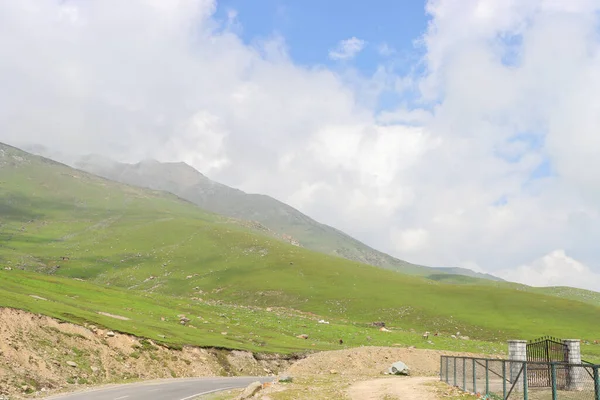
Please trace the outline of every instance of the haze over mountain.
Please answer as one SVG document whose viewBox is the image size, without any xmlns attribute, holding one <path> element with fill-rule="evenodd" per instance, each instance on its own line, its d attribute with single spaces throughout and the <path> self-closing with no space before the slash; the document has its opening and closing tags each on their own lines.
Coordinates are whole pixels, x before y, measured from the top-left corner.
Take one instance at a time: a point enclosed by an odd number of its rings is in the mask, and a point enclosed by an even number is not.
<svg viewBox="0 0 600 400">
<path fill-rule="evenodd" d="M 40 145 L 30 145 L 25 148 L 32 153 L 59 160 L 87 172 L 115 181 L 132 185 L 170 192 L 197 205 L 203 209 L 219 214 L 256 223 L 250 226 L 278 238 L 303 247 L 326 254 L 339 256 L 351 260 L 417 275 L 454 274 L 493 280 L 503 280 L 492 275 L 479 273 L 463 268 L 440 268 L 420 266 L 391 256 L 370 247 L 335 228 L 318 222 L 294 208 L 269 196 L 258 194 L 249 194 L 214 181 L 210 179 L 186 163 L 164 163 L 154 160 L 145 160 L 135 164 L 121 163 L 99 155 L 90 155 L 78 157 L 57 152 Z"/>
</svg>

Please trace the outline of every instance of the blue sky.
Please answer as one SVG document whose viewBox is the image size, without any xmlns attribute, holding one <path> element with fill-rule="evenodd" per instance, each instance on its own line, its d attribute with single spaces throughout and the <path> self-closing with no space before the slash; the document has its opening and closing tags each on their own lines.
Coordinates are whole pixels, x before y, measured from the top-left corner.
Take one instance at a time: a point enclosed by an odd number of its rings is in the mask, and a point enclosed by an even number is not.
<svg viewBox="0 0 600 400">
<path fill-rule="evenodd" d="M 334 71 L 354 69 L 366 77 L 371 76 L 379 67 L 384 66 L 397 76 L 409 75 L 412 68 L 419 68 L 418 62 L 424 51 L 416 42 L 424 33 L 430 18 L 425 11 L 426 2 L 422 0 L 379 0 L 375 2 L 359 1 L 351 2 L 339 0 L 320 1 L 314 0 L 218 0 L 217 5 L 216 20 L 227 21 L 229 12 L 234 11 L 241 30 L 237 32 L 246 44 L 276 34 L 284 38 L 294 64 L 307 66 L 322 65 Z M 376 110 L 393 110 L 402 103 L 413 105 L 418 95 L 410 91 L 400 93 L 393 90 L 385 90 L 379 93 Z M 342 41 L 353 37 L 366 41 L 366 46 L 356 56 L 348 60 L 333 60 L 328 53 Z M 502 64 L 514 66 L 519 62 L 518 50 L 522 43 L 522 35 L 508 35 L 501 39 L 506 46 Z M 527 148 L 524 154 L 504 158 L 510 162 L 518 162 L 526 152 L 533 150 L 538 151 L 543 147 L 543 136 L 531 134 L 520 134 L 513 139 L 525 143 Z M 551 161 L 544 157 L 543 162 L 534 170 L 526 184 L 552 175 Z M 380 50 L 384 44 L 393 52 L 385 55 Z M 419 107 L 429 108 L 426 104 Z M 506 203 L 505 197 L 500 203 Z"/>
<path fill-rule="evenodd" d="M 291 57 L 297 64 L 308 65 L 322 64 L 334 68 L 340 62 L 329 59 L 328 52 L 342 40 L 356 37 L 367 42 L 365 49 L 350 62 L 364 74 L 371 75 L 384 58 L 378 52 L 379 46 L 385 43 L 395 50 L 396 69 L 403 74 L 415 59 L 414 40 L 420 37 L 426 28 L 428 19 L 425 13 L 425 1 L 417 0 L 379 0 L 374 2 L 360 1 L 351 2 L 339 0 L 220 0 L 218 4 L 216 18 L 226 19 L 228 10 L 236 10 L 242 27 L 241 36 L 247 44 L 258 38 L 269 36 L 276 33 L 284 37 L 288 46 Z"/>
</svg>

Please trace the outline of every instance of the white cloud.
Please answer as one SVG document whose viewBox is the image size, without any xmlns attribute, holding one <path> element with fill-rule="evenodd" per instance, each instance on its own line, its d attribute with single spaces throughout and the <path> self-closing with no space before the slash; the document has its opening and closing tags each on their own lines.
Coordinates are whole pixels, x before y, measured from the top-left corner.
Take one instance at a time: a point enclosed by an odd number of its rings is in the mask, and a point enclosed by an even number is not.
<svg viewBox="0 0 600 400">
<path fill-rule="evenodd" d="M 227 12 L 227 16 L 226 29 L 231 32 L 233 32 L 239 35 L 242 33 L 243 29 L 241 24 L 238 18 L 238 11 L 234 9 L 228 9 Z"/>
<path fill-rule="evenodd" d="M 425 229 L 418 228 L 414 229 L 409 229 L 401 230 L 395 229 L 391 231 L 392 240 L 395 242 L 396 246 L 404 252 L 409 253 L 416 251 L 422 251 L 423 249 L 428 247 L 429 232 Z"/>
<path fill-rule="evenodd" d="M 420 199 L 409 215 L 399 215 L 397 224 L 405 222 L 403 229 L 425 229 L 429 234 L 429 246 L 421 251 L 413 251 L 412 260 L 438 265 L 463 265 L 469 261 L 493 273 L 508 265 L 516 268 L 557 248 L 568 247 L 575 258 L 597 271 L 600 267 L 591 248 L 591 237 L 599 238 L 599 231 L 590 227 L 598 223 L 600 177 L 592 172 L 597 169 L 598 135 L 591 132 L 598 123 L 598 102 L 592 94 L 600 89 L 595 73 L 600 67 L 600 42 L 596 30 L 599 15 L 590 11 L 600 8 L 598 2 L 496 1 L 440 1 L 430 1 L 428 7 L 433 17 L 425 37 L 427 74 L 419 82 L 424 100 L 436 102 L 432 118 L 425 122 L 426 128 L 443 139 L 443 145 L 428 155 L 429 164 L 420 164 L 411 171 L 423 182 L 416 185 L 415 195 Z M 553 174 L 543 179 L 532 179 L 545 164 L 549 165 Z M 393 112 L 379 120 L 400 121 Z M 577 229 L 586 220 L 586 231 Z M 396 244 L 397 251 L 402 255 L 402 245 Z"/>
<path fill-rule="evenodd" d="M 332 49 L 329 53 L 329 57 L 333 60 L 346 60 L 354 58 L 357 54 L 363 50 L 366 44 L 367 43 L 363 40 L 354 37 L 348 39 L 340 41 L 336 48 Z"/>
<path fill-rule="evenodd" d="M 401 107 L 392 111 L 386 111 L 380 112 L 377 116 L 377 121 L 382 124 L 399 124 L 411 126 L 424 126 L 432 120 L 433 114 L 426 110 L 417 108 L 415 109 L 410 109 L 406 107 Z"/>
<path fill-rule="evenodd" d="M 386 43 L 383 43 L 379 45 L 377 49 L 379 54 L 384 57 L 388 57 L 396 53 L 396 50 L 390 46 Z"/>
<path fill-rule="evenodd" d="M 13 143 L 32 142 L 76 153 L 95 152 L 129 162 L 151 157 L 167 161 L 186 161 L 216 180 L 252 192 L 269 194 L 380 249 L 414 262 L 438 266 L 468 266 L 534 283 L 541 282 L 532 271 L 568 276 L 567 270 L 556 265 L 576 265 L 559 254 L 541 264 L 530 262 L 559 249 L 568 249 L 571 258 L 585 267 L 583 274 L 600 272 L 600 183 L 598 150 L 600 43 L 597 33 L 599 3 L 595 1 L 507 0 L 431 0 L 427 6 L 432 18 L 423 40 L 425 75 L 394 76 L 384 65 L 369 79 L 346 70 L 337 74 L 323 67 L 300 67 L 289 58 L 286 39 L 275 36 L 247 46 L 238 35 L 241 23 L 233 12 L 221 26 L 214 18 L 215 2 L 207 0 L 58 1 L 15 0 L 0 2 L 0 140 Z M 378 113 L 374 107 L 376 95 L 389 86 L 401 91 L 418 89 L 423 98 L 398 104 L 394 110 Z M 352 58 L 366 43 L 353 37 L 334 50 L 334 58 Z M 576 285 L 591 284 L 600 291 L 600 283 L 591 278 Z M 551 175 L 534 179 L 547 164 Z"/>
<path fill-rule="evenodd" d="M 600 274 L 593 272 L 590 268 L 574 259 L 567 256 L 563 249 L 552 251 L 552 252 L 528 264 L 520 266 L 514 269 L 503 271 L 499 271 L 498 275 L 507 280 L 540 287 L 549 286 L 570 286 L 593 290 L 597 290 L 600 286 Z"/>
<path fill-rule="evenodd" d="M 189 121 L 182 129 L 179 135 L 170 137 L 166 142 L 164 151 L 168 154 L 181 154 L 183 158 L 180 160 L 194 166 L 204 172 L 210 174 L 215 170 L 220 170 L 232 162 L 227 156 L 224 146 L 224 142 L 229 135 L 220 118 L 206 111 L 200 111 L 191 116 Z M 189 152 L 189 149 L 198 146 L 200 143 L 202 147 L 202 152 Z"/>
</svg>

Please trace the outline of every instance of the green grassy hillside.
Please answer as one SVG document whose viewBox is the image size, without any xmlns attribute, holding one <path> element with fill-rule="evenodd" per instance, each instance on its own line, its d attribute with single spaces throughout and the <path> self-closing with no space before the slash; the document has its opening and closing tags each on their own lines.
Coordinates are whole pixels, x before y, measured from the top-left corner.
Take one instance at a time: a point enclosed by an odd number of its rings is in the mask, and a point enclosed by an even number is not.
<svg viewBox="0 0 600 400">
<path fill-rule="evenodd" d="M 544 335 L 595 340 L 595 322 L 600 316 L 600 308 L 582 302 L 513 288 L 509 285 L 471 282 L 467 285 L 410 276 L 314 252 L 263 236 L 169 194 L 118 184 L 6 146 L 0 146 L 0 265 L 13 268 L 1 273 L 0 306 L 22 307 L 60 317 L 97 322 L 126 331 L 156 337 L 159 331 L 184 343 L 254 348 L 254 341 L 264 343 L 263 350 L 332 347 L 334 338 L 344 336 L 351 345 L 369 344 L 367 337 L 382 334 L 368 325 L 374 321 L 384 321 L 396 331 L 384 339 L 388 343 L 423 343 L 420 334 L 424 331 L 439 331 L 443 336 L 433 338 L 435 348 L 457 348 L 461 346 L 496 346 L 511 338 L 529 339 Z M 168 314 L 175 326 L 178 313 L 206 314 L 210 322 L 199 324 L 196 329 L 174 326 L 166 331 L 159 317 Z M 225 324 L 218 323 L 219 307 L 246 313 Z M 99 316 L 98 310 L 132 318 L 128 322 Z M 458 331 L 470 337 L 470 341 L 454 340 L 448 337 Z M 315 344 L 294 337 L 300 332 L 316 338 Z M 583 350 L 594 355 L 598 346 L 588 346 Z M 320 317 L 332 321 L 330 325 L 315 323 Z M 286 311 L 275 317 L 266 308 Z M 36 300 L 28 295 L 44 296 L 48 301 Z M 227 330 L 232 336 L 220 337 L 221 330 Z"/>
<path fill-rule="evenodd" d="M 466 285 L 476 285 L 487 286 L 491 288 L 497 288 L 508 289 L 552 296 L 570 300 L 574 300 L 595 306 L 600 306 L 600 293 L 589 290 L 563 286 L 549 287 L 533 287 L 518 283 L 503 281 L 502 282 L 462 275 L 448 274 L 433 274 L 427 276 L 427 278 L 438 282 Z"/>
<path fill-rule="evenodd" d="M 8 271 L 0 270 L 0 306 L 22 309 L 82 325 L 89 324 L 150 339 L 169 347 L 176 348 L 185 345 L 247 350 L 258 352 L 300 353 L 306 350 L 328 350 L 351 346 L 370 345 L 392 345 L 399 343 L 426 348 L 453 348 L 457 350 L 492 353 L 504 351 L 502 344 L 477 340 L 457 341 L 447 336 L 437 338 L 434 344 L 426 343 L 419 335 L 393 327 L 391 333 L 381 332 L 367 324 L 354 323 L 338 318 L 328 318 L 329 324 L 319 324 L 320 315 L 280 307 L 266 308 L 224 303 L 220 301 L 200 301 L 182 297 L 139 292 L 26 271 L 14 270 Z M 184 315 L 191 320 L 186 326 L 181 325 L 179 315 Z M 302 334 L 309 334 L 306 340 L 295 337 Z M 338 343 L 339 338 L 344 338 L 344 346 Z"/>
<path fill-rule="evenodd" d="M 219 214 L 255 222 L 252 226 L 277 238 L 298 243 L 303 247 L 326 254 L 342 257 L 350 260 L 391 269 L 405 273 L 424 276 L 431 274 L 458 274 L 494 280 L 501 280 L 488 274 L 483 274 L 462 268 L 435 268 L 416 265 L 396 258 L 376 250 L 353 238 L 345 233 L 327 225 L 318 222 L 290 206 L 266 195 L 250 194 L 213 181 L 185 163 L 162 163 L 151 159 L 135 164 L 118 163 L 100 156 L 87 156 L 74 163 L 77 168 L 114 181 L 152 189 L 168 191 L 192 202 L 202 208 Z"/>
</svg>

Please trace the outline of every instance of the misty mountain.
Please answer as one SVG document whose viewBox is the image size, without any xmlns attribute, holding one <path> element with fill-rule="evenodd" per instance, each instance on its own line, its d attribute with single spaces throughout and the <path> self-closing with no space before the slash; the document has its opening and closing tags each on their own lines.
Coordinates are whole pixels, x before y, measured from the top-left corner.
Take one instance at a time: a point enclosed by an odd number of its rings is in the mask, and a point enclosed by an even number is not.
<svg viewBox="0 0 600 400">
<path fill-rule="evenodd" d="M 170 192 L 199 206 L 208 211 L 247 221 L 250 227 L 294 244 L 316 251 L 372 265 L 418 275 L 453 274 L 500 281 L 501 279 L 488 274 L 483 274 L 461 268 L 435 268 L 416 265 L 396 258 L 372 248 L 334 228 L 316 221 L 290 206 L 266 195 L 246 193 L 211 180 L 186 163 L 164 163 L 153 160 L 147 160 L 134 164 L 121 163 L 96 155 L 90 155 L 81 158 L 73 163 L 74 167 L 99 176 L 122 183 Z"/>
</svg>

